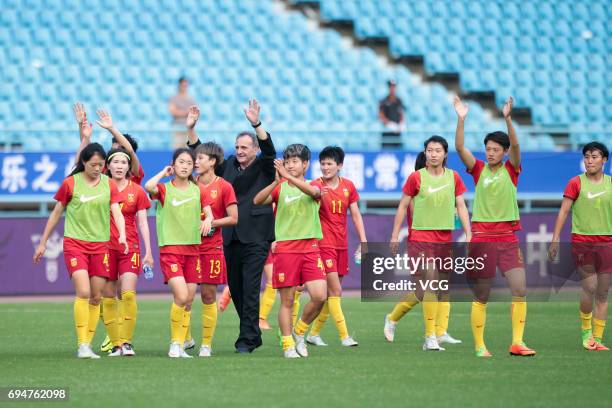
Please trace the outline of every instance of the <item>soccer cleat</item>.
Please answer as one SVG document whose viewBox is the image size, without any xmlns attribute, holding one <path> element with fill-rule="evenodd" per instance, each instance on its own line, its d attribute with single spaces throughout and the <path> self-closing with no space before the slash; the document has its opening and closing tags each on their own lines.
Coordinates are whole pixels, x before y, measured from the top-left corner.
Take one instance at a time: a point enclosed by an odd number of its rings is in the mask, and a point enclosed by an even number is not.
<svg viewBox="0 0 612 408">
<path fill-rule="evenodd" d="M 396 325 L 397 324 L 389 319 L 389 315 L 385 315 L 384 331 L 384 335 L 387 341 L 389 342 L 393 342 L 394 340 L 394 336 Z"/>
<path fill-rule="evenodd" d="M 440 346 L 437 341 L 437 339 L 435 335 L 431 335 L 431 336 L 426 337 L 423 346 L 423 351 L 444 351 L 445 349 L 441 347 Z"/>
<path fill-rule="evenodd" d="M 112 350 L 113 346 L 113 345 L 108 335 L 107 335 L 104 340 L 100 347 L 100 351 L 103 352 L 108 352 Z"/>
<path fill-rule="evenodd" d="M 582 330 L 582 343 L 583 347 L 587 350 L 594 350 L 595 346 L 595 341 L 593 338 L 591 329 L 585 329 L 587 330 Z"/>
<path fill-rule="evenodd" d="M 122 346 L 122 355 L 125 356 L 134 356 L 135 354 L 133 347 L 131 344 L 126 342 Z"/>
<path fill-rule="evenodd" d="M 200 351 L 199 353 L 199 357 L 211 357 L 212 353 L 211 347 L 206 345 L 201 345 Z"/>
<path fill-rule="evenodd" d="M 180 349 L 180 357 L 183 358 L 193 358 L 193 356 L 189 355 L 184 349 Z"/>
<path fill-rule="evenodd" d="M 598 351 L 609 351 L 610 349 L 599 341 L 598 340 L 594 340 L 594 344 L 593 347 L 595 347 L 591 350 Z"/>
<path fill-rule="evenodd" d="M 294 347 L 293 347 L 284 351 L 284 357 L 287 358 L 300 358 L 300 356 Z"/>
<path fill-rule="evenodd" d="M 109 357 L 114 357 L 121 356 L 122 354 L 122 347 L 120 346 L 113 346 L 113 347 L 109 353 L 108 354 Z"/>
<path fill-rule="evenodd" d="M 347 337 L 341 340 L 341 342 L 342 346 L 347 347 L 354 347 L 358 346 L 358 342 L 354 340 L 351 336 L 347 336 Z"/>
<path fill-rule="evenodd" d="M 307 346 L 305 341 L 305 337 L 304 335 L 298 336 L 294 330 L 292 334 L 296 344 L 295 348 L 298 354 L 302 357 L 308 357 L 308 353 Z"/>
<path fill-rule="evenodd" d="M 181 351 L 183 350 L 180 343 L 178 342 L 175 342 L 171 343 L 168 355 L 171 358 L 177 358 L 181 357 Z"/>
<path fill-rule="evenodd" d="M 492 357 L 492 354 L 483 346 L 475 352 L 476 357 L 483 357 L 485 358 Z"/>
<path fill-rule="evenodd" d="M 192 337 L 191 339 L 185 341 L 183 347 L 186 350 L 193 349 L 195 346 L 195 342 Z"/>
<path fill-rule="evenodd" d="M 259 328 L 262 330 L 267 330 L 271 329 L 269 322 L 268 323 L 267 319 L 259 318 Z"/>
<path fill-rule="evenodd" d="M 441 336 L 437 337 L 438 344 L 448 343 L 449 344 L 458 344 L 462 343 L 462 341 L 458 339 L 453 338 L 451 335 L 446 332 Z"/>
<path fill-rule="evenodd" d="M 221 312 L 224 312 L 228 306 L 231 301 L 231 296 L 228 288 L 226 287 L 222 293 L 218 301 L 218 307 Z"/>
<path fill-rule="evenodd" d="M 308 335 L 306 338 L 307 343 L 316 346 L 328 346 L 328 344 L 324 342 L 320 335 L 316 335 L 314 336 Z"/>
<path fill-rule="evenodd" d="M 85 343 L 81 344 L 80 344 L 78 348 L 77 357 L 83 359 L 98 359 L 101 357 L 100 356 L 94 353 L 89 344 Z"/>
<path fill-rule="evenodd" d="M 533 356 L 537 353 L 533 350 L 529 348 L 523 342 L 519 344 L 512 344 L 509 349 L 509 351 L 510 355 L 517 356 Z"/>
</svg>

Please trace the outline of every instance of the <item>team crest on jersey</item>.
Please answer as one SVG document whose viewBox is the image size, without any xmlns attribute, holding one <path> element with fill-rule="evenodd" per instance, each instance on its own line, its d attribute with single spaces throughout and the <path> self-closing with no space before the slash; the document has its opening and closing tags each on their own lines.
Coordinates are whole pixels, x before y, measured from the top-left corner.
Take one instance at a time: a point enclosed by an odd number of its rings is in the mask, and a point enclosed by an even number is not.
<svg viewBox="0 0 612 408">
<path fill-rule="evenodd" d="M 172 272 L 175 273 L 178 271 L 178 265 L 176 264 L 171 264 L 170 267 Z"/>
<path fill-rule="evenodd" d="M 218 192 L 215 188 L 214 190 L 210 190 L 210 195 L 213 200 L 217 198 L 218 194 Z"/>
<path fill-rule="evenodd" d="M 345 197 L 349 197 L 349 192 L 347 188 L 343 188 L 343 192 Z"/>
<path fill-rule="evenodd" d="M 280 281 L 281 283 L 284 282 L 285 278 L 285 274 L 283 273 L 279 273 L 278 276 L 279 283 Z"/>
<path fill-rule="evenodd" d="M 132 193 L 128 193 L 128 203 L 132 203 L 135 202 L 135 195 Z"/>
<path fill-rule="evenodd" d="M 326 263 L 327 268 L 331 268 L 333 265 L 333 261 L 332 259 L 328 259 L 327 258 Z"/>
<path fill-rule="evenodd" d="M 70 262 L 71 267 L 76 267 L 77 265 L 77 258 L 72 258 L 71 257 Z"/>
</svg>

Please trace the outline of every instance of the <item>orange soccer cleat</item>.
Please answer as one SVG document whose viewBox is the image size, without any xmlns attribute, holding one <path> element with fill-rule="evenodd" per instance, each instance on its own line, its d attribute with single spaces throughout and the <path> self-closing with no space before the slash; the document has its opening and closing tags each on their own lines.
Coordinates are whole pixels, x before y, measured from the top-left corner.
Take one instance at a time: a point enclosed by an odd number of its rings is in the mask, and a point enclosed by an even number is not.
<svg viewBox="0 0 612 408">
<path fill-rule="evenodd" d="M 526 343 L 522 343 L 518 344 L 512 344 L 509 349 L 509 351 L 510 355 L 517 356 L 533 356 L 536 354 L 535 350 L 531 349 L 524 344 Z"/>
</svg>

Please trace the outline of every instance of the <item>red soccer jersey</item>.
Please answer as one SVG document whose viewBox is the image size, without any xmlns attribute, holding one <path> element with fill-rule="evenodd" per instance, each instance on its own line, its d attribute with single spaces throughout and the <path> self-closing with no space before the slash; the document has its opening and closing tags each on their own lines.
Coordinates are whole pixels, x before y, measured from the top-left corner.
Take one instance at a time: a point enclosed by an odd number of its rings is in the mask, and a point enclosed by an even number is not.
<svg viewBox="0 0 612 408">
<path fill-rule="evenodd" d="M 121 210 L 125 220 L 126 239 L 130 250 L 136 252 L 139 250 L 139 237 L 136 222 L 136 215 L 138 211 L 150 208 L 151 204 L 145 192 L 141 186 L 130 180 L 125 188 L 119 192 L 121 199 L 120 204 Z M 123 252 L 124 246 L 118 243 L 119 232 L 114 222 L 111 222 L 111 235 L 110 248 Z"/>
<path fill-rule="evenodd" d="M 143 180 L 145 176 L 143 168 L 141 164 L 139 162 L 139 167 L 138 174 L 135 174 L 130 177 L 130 180 L 139 185 L 141 185 L 142 181 Z"/>
<path fill-rule="evenodd" d="M 160 247 L 160 253 L 167 253 L 183 255 L 199 255 L 199 245 L 168 245 L 166 246 Z M 158 194 L 150 196 L 151 198 L 159 201 L 162 206 L 164 205 L 165 196 L 166 192 L 165 184 L 161 183 L 157 184 Z M 200 192 L 200 197 L 202 213 L 205 207 L 211 204 L 207 197 L 206 191 L 202 185 L 198 183 L 198 185 Z M 175 185 L 174 178 L 171 182 Z"/>
<path fill-rule="evenodd" d="M 565 188 L 563 196 L 575 201 L 577 200 L 580 193 L 581 185 L 580 177 L 576 176 L 571 179 L 570 180 Z M 588 235 L 576 234 L 572 233 L 572 242 L 612 242 L 612 236 L 608 235 Z"/>
<path fill-rule="evenodd" d="M 407 217 L 409 225 L 409 241 L 428 242 L 447 242 L 452 240 L 452 230 L 413 230 L 412 225 L 411 208 L 408 208 L 407 213 Z M 401 191 L 407 196 L 414 197 L 419 193 L 421 184 L 420 172 L 416 171 L 409 175 Z M 456 171 L 448 169 L 448 170 L 453 171 L 455 188 L 454 196 L 456 197 L 465 193 L 467 190 L 463 181 Z"/>
<path fill-rule="evenodd" d="M 471 227 L 473 233 L 481 234 L 494 235 L 511 234 L 521 229 L 520 219 L 515 221 L 491 222 L 472 222 Z M 473 176 L 474 184 L 476 185 L 485 166 L 485 162 L 481 160 L 477 160 L 471 171 L 467 170 L 465 171 Z M 517 186 L 519 176 L 522 170 L 521 166 L 516 170 L 509 160 L 504 163 L 504 164 L 514 185 Z"/>
<path fill-rule="evenodd" d="M 226 210 L 229 205 L 237 204 L 237 200 L 232 185 L 220 177 L 216 176 L 214 180 L 208 185 L 199 184 L 205 189 L 208 201 L 211 202 L 211 209 L 215 220 L 226 216 Z M 221 228 L 217 228 L 211 237 L 202 237 L 202 241 L 199 248 L 200 253 L 216 252 L 222 249 L 223 241 L 221 232 Z M 206 219 L 204 213 L 202 213 L 202 220 Z"/>
<path fill-rule="evenodd" d="M 108 250 L 108 242 L 89 242 L 68 237 L 64 237 L 64 252 L 72 251 L 91 254 L 106 253 Z M 73 176 L 68 176 L 62 183 L 59 189 L 53 198 L 65 207 L 66 207 L 73 197 L 74 187 L 74 180 Z M 120 195 L 116 185 L 112 179 L 108 178 L 110 190 L 110 204 L 116 203 L 120 203 Z M 111 224 L 113 224 L 112 217 L 111 219 Z"/>
<path fill-rule="evenodd" d="M 323 191 L 323 187 L 327 187 L 326 193 L 321 195 L 319 213 L 323 235 L 323 239 L 319 241 L 319 246 L 340 249 L 348 249 L 347 218 L 347 211 L 350 205 L 359 200 L 359 195 L 353 183 L 347 179 L 339 177 L 339 182 L 335 189 L 325 183 L 321 177 L 311 183 Z"/>
</svg>

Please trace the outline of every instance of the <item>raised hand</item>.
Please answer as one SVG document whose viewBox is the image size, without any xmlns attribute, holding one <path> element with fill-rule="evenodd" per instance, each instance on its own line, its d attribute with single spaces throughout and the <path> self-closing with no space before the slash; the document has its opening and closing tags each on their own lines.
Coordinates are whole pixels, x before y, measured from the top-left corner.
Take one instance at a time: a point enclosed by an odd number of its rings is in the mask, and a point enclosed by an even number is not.
<svg viewBox="0 0 612 408">
<path fill-rule="evenodd" d="M 113 127 L 113 123 L 111 115 L 106 111 L 102 109 L 99 108 L 96 112 L 100 119 L 95 122 L 100 126 L 106 129 L 109 129 Z"/>
<path fill-rule="evenodd" d="M 169 177 L 173 175 L 173 167 L 171 166 L 166 166 L 163 171 L 163 177 Z"/>
<path fill-rule="evenodd" d="M 291 176 L 284 166 L 284 164 L 283 160 L 279 159 L 275 159 L 274 162 L 274 166 L 277 172 L 281 178 L 287 178 Z"/>
<path fill-rule="evenodd" d="M 193 129 L 199 119 L 200 113 L 199 107 L 195 105 L 191 106 L 188 110 L 188 114 L 186 120 L 186 127 L 189 129 Z"/>
<path fill-rule="evenodd" d="M 85 119 L 80 124 L 80 133 L 83 138 L 87 140 L 90 140 L 93 130 L 92 131 L 93 125 L 88 122 L 86 116 Z"/>
<path fill-rule="evenodd" d="M 74 115 L 77 122 L 80 126 L 85 120 L 86 122 L 86 111 L 84 105 L 80 102 L 76 102 L 73 106 Z"/>
<path fill-rule="evenodd" d="M 513 98 L 510 96 L 507 100 L 502 109 L 502 111 L 504 118 L 508 118 L 510 115 L 512 110 L 513 104 Z"/>
<path fill-rule="evenodd" d="M 467 116 L 469 108 L 468 104 L 463 104 L 459 96 L 455 96 L 453 103 L 456 112 L 459 118 L 463 119 Z"/>
<path fill-rule="evenodd" d="M 260 116 L 260 106 L 257 100 L 255 99 L 251 99 L 247 108 L 244 109 L 245 115 L 246 117 L 253 126 L 258 124 L 260 121 L 259 114 Z"/>
</svg>

